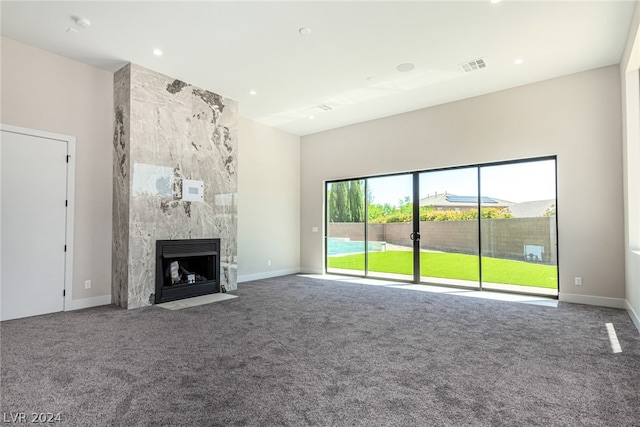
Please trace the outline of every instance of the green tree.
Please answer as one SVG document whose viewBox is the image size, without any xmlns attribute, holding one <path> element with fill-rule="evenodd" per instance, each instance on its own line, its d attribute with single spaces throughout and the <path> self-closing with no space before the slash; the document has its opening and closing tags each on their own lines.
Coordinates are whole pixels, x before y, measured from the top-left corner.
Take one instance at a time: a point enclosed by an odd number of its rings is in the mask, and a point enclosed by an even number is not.
<svg viewBox="0 0 640 427">
<path fill-rule="evenodd" d="M 381 222 L 378 219 L 392 214 L 395 210 L 395 206 L 389 204 L 388 202 L 384 204 L 370 204 L 368 207 L 368 218 L 370 222 Z"/>
<path fill-rule="evenodd" d="M 341 181 L 333 184 L 332 193 L 332 198 L 335 192 L 335 216 L 332 215 L 332 222 L 349 222 L 351 218 L 349 206 L 348 189 L 348 183 L 345 181 Z"/>
<path fill-rule="evenodd" d="M 399 207 L 398 209 L 401 214 L 409 215 L 413 213 L 413 204 L 410 196 L 405 196 L 404 199 L 399 200 Z"/>
<path fill-rule="evenodd" d="M 355 181 L 351 181 L 349 187 L 349 197 L 350 219 L 351 222 L 364 222 L 364 199 L 363 194 L 362 181 L 357 180 Z"/>
<path fill-rule="evenodd" d="M 556 208 L 555 204 L 553 204 L 546 210 L 545 214 L 543 214 L 544 217 L 548 217 L 555 216 L 556 214 Z"/>
<path fill-rule="evenodd" d="M 337 210 L 335 192 L 335 185 L 333 182 L 329 187 L 327 194 L 328 213 L 329 221 L 332 222 L 337 222 Z"/>
</svg>

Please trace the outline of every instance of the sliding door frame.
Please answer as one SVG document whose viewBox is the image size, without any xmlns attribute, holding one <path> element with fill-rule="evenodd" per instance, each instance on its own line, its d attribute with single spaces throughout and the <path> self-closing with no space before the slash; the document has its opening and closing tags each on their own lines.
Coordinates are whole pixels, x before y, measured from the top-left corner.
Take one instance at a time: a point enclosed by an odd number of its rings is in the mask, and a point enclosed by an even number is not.
<svg viewBox="0 0 640 427">
<path fill-rule="evenodd" d="M 421 279 L 421 264 L 420 255 L 421 251 L 420 234 L 420 209 L 419 180 L 420 172 L 412 172 L 413 184 L 413 213 L 412 222 L 413 228 L 412 232 L 413 250 L 413 283 L 420 283 Z"/>
<path fill-rule="evenodd" d="M 554 216 L 555 222 L 556 269 L 556 295 L 542 295 L 547 298 L 559 299 L 560 290 L 560 270 L 559 251 L 558 210 L 558 164 L 557 155 L 545 156 L 530 158 L 492 162 L 479 164 L 473 166 L 477 167 L 478 173 L 478 205 L 481 209 L 481 171 L 483 167 L 499 166 L 504 165 L 513 165 L 523 163 L 529 163 L 539 161 L 545 161 L 554 160 L 554 186 L 556 213 Z M 479 264 L 480 290 L 483 290 L 482 247 L 482 242 L 481 238 L 482 232 L 482 224 L 481 211 L 479 211 L 478 219 L 479 223 Z M 542 296 L 537 293 L 522 291 L 510 291 L 495 289 L 491 289 L 491 292 L 496 292 L 527 295 L 538 296 Z"/>
<path fill-rule="evenodd" d="M 333 183 L 362 180 L 364 184 L 364 269 L 362 275 L 343 273 L 329 273 L 347 276 L 389 280 L 387 279 L 369 275 L 368 262 L 368 228 L 369 224 L 368 213 L 368 203 L 369 179 L 406 175 L 411 175 L 413 180 L 413 189 L 412 193 L 413 201 L 412 236 L 417 236 L 417 239 L 413 239 L 413 280 L 393 279 L 394 281 L 421 284 L 432 284 L 421 281 L 420 264 L 420 198 L 419 177 L 421 173 L 435 172 L 468 168 L 476 168 L 477 172 L 478 212 L 478 260 L 479 290 L 483 291 L 482 250 L 482 219 L 481 168 L 485 167 L 554 160 L 555 186 L 555 205 L 556 209 L 555 220 L 556 270 L 556 295 L 546 297 L 558 299 L 559 295 L 560 279 L 560 256 L 558 224 L 558 161 L 556 155 L 529 158 L 473 164 L 395 173 L 329 180 L 324 181 L 325 218 L 324 225 L 324 272 L 328 273 L 328 256 L 327 252 L 328 244 L 329 206 L 327 196 L 328 186 Z M 491 292 L 503 292 L 507 293 L 540 296 L 539 294 L 516 291 L 507 291 L 492 289 Z M 469 289 L 468 287 L 446 284 L 436 284 L 438 286 L 465 289 Z"/>
<path fill-rule="evenodd" d="M 483 260 L 482 251 L 482 210 L 481 212 L 482 204 L 481 181 L 481 166 L 476 166 L 477 180 L 477 194 L 478 202 L 477 200 L 478 222 L 478 282 L 479 290 L 482 291 L 483 289 L 483 279 L 482 258 Z"/>
</svg>

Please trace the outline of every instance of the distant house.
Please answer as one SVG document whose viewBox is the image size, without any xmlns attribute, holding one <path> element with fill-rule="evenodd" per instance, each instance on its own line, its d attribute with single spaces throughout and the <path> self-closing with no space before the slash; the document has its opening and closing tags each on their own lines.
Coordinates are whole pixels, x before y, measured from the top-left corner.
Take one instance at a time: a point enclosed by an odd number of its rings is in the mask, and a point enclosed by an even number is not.
<svg viewBox="0 0 640 427">
<path fill-rule="evenodd" d="M 509 207 L 510 211 L 515 218 L 534 217 L 539 217 L 551 214 L 555 216 L 556 210 L 556 199 L 548 199 L 546 200 L 540 200 L 517 203 Z"/>
<path fill-rule="evenodd" d="M 477 209 L 478 203 L 478 196 L 460 196 L 445 192 L 443 193 L 436 193 L 421 199 L 420 202 L 420 206 L 432 206 L 436 210 L 466 210 Z M 481 201 L 483 207 L 507 208 L 513 205 L 515 203 L 491 197 L 482 196 Z"/>
<path fill-rule="evenodd" d="M 481 199 L 482 207 L 505 208 L 509 209 L 514 218 L 539 217 L 550 214 L 555 214 L 555 199 L 540 200 L 517 203 L 504 200 L 492 197 L 483 196 Z M 445 192 L 428 196 L 420 200 L 420 206 L 431 206 L 436 210 L 458 210 L 456 211 L 477 209 L 478 203 L 478 196 L 460 196 Z"/>
</svg>

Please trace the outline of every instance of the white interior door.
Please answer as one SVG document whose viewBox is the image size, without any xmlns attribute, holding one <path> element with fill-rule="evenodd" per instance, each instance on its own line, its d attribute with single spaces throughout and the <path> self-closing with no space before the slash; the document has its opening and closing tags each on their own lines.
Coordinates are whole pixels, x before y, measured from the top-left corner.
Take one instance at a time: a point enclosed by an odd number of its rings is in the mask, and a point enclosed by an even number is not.
<svg viewBox="0 0 640 427">
<path fill-rule="evenodd" d="M 0 319 L 6 320 L 60 311 L 64 310 L 66 222 L 67 141 L 46 138 L 2 130 L 0 139 L 1 191 L 1 306 Z"/>
</svg>

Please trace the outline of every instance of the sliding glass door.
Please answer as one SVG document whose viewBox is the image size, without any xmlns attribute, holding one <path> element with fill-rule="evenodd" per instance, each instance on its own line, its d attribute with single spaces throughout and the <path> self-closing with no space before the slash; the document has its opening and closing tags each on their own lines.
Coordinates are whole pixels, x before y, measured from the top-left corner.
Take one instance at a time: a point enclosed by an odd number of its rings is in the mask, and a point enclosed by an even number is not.
<svg viewBox="0 0 640 427">
<path fill-rule="evenodd" d="M 364 187 L 364 180 L 349 180 L 328 183 L 326 187 L 326 271 L 330 273 L 362 275 L 365 271 L 365 260 L 364 256 L 366 243 L 364 213 L 365 208 Z"/>
<path fill-rule="evenodd" d="M 384 278 L 469 288 L 528 293 L 557 296 L 558 290 L 556 199 L 556 158 L 539 159 L 480 165 L 331 182 L 326 184 L 326 272 Z"/>
<path fill-rule="evenodd" d="M 420 272 L 420 281 L 424 282 L 476 288 L 479 288 L 479 265 L 478 176 L 477 167 L 459 168 L 419 173 L 420 211 Z"/>
<path fill-rule="evenodd" d="M 391 278 L 403 280 L 413 280 L 413 244 L 411 237 L 413 230 L 413 181 L 412 174 L 401 174 L 367 179 L 367 201 L 369 250 L 367 254 L 368 274 L 373 277 Z"/>
<path fill-rule="evenodd" d="M 483 212 L 481 226 L 482 281 L 484 289 L 514 291 L 557 296 L 558 285 L 556 227 L 556 197 L 555 160 L 540 160 L 480 167 L 481 180 L 482 206 Z"/>
</svg>

